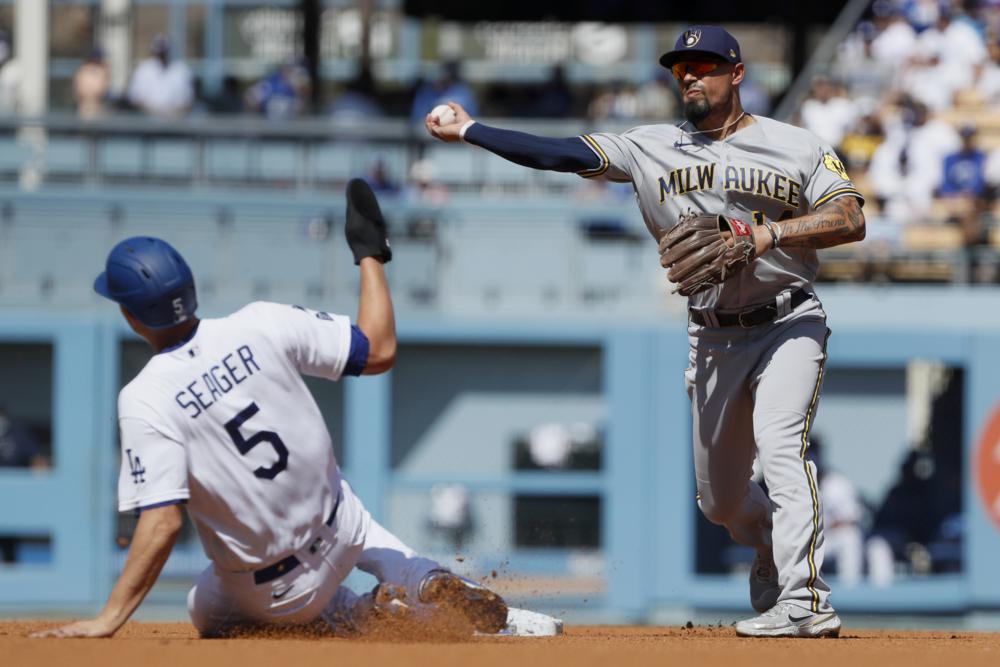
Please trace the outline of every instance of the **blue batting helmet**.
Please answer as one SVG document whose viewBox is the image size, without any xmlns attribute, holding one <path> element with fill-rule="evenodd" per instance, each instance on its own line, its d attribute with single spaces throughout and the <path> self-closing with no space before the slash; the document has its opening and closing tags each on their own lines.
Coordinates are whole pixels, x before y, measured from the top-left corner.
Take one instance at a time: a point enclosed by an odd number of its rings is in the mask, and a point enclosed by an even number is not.
<svg viewBox="0 0 1000 667">
<path fill-rule="evenodd" d="M 141 323 L 150 328 L 166 328 L 185 322 L 193 316 L 197 306 L 197 301 L 193 275 L 187 263 L 173 247 L 163 240 L 152 237 L 133 237 L 120 242 L 111 250 L 106 263 L 106 270 L 99 275 L 93 285 L 97 293 L 120 304 Z"/>
</svg>

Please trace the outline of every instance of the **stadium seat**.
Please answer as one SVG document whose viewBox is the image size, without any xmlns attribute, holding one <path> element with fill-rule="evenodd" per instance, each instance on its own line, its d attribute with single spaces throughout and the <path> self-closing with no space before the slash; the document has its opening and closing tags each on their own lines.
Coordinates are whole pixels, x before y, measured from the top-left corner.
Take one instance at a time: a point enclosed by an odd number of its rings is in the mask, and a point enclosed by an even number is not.
<svg viewBox="0 0 1000 667">
<path fill-rule="evenodd" d="M 299 145 L 291 142 L 261 142 L 254 146 L 254 156 L 256 160 L 254 176 L 270 181 L 295 182 L 299 176 L 299 169 L 301 162 L 301 151 Z"/>
<path fill-rule="evenodd" d="M 45 150 L 45 158 L 46 170 L 50 175 L 68 176 L 78 178 L 82 178 L 88 168 L 88 149 L 87 142 L 82 138 L 53 136 L 48 139 Z"/>
<path fill-rule="evenodd" d="M 195 144 L 189 140 L 166 139 L 153 141 L 149 147 L 150 152 L 149 169 L 148 175 L 154 177 L 179 178 L 190 179 L 193 175 L 195 164 Z"/>
<path fill-rule="evenodd" d="M 4 300 L 26 300 L 34 303 L 79 307 L 97 299 L 91 288 L 93 277 L 105 258 L 109 248 L 110 230 L 106 217 L 100 210 L 77 206 L 71 217 L 64 211 L 50 211 L 46 217 L 35 210 L 20 210 L 7 235 L 7 243 L 10 256 L 5 262 L 6 270 L 1 274 L 0 295 Z M 87 258 L 87 271 L 81 267 L 81 258 Z"/>
<path fill-rule="evenodd" d="M 250 147 L 249 142 L 243 141 L 220 140 L 208 142 L 205 149 L 205 176 L 210 180 L 239 180 L 246 179 L 249 173 Z"/>
<path fill-rule="evenodd" d="M 327 239 L 313 239 L 307 233 L 307 220 L 294 218 L 276 219 L 262 219 L 237 210 L 232 231 L 226 238 L 231 264 L 231 275 L 239 276 L 221 285 L 225 296 L 242 302 L 259 299 L 297 303 L 306 292 L 321 289 L 324 283 L 323 269 L 327 256 Z"/>
<path fill-rule="evenodd" d="M 7 134 L 0 137 L 0 174 L 12 177 L 19 172 L 25 159 L 30 155 L 28 148 L 22 144 L 18 142 L 16 134 Z"/>
<path fill-rule="evenodd" d="M 354 157 L 355 146 L 341 142 L 328 142 L 314 146 L 312 153 L 312 166 L 314 179 L 321 181 L 346 181 L 355 174 Z"/>
<path fill-rule="evenodd" d="M 98 159 L 99 169 L 102 174 L 114 177 L 138 177 L 142 175 L 143 162 L 142 149 L 142 142 L 137 139 L 123 139 L 107 139 L 100 142 L 98 148 Z"/>
<path fill-rule="evenodd" d="M 576 230 L 568 225 L 547 224 L 540 220 L 526 220 L 505 216 L 504 224 L 472 224 L 450 225 L 443 236 L 448 260 L 442 281 L 445 291 L 443 297 L 449 304 L 490 308 L 497 305 L 517 309 L 546 309 L 568 305 L 573 297 L 574 252 L 579 243 Z"/>
<path fill-rule="evenodd" d="M 444 144 L 433 144 L 425 151 L 424 160 L 431 165 L 431 181 L 450 185 L 467 186 L 482 182 L 483 178 L 482 172 L 481 151 L 474 151 L 465 146 L 452 146 Z"/>
</svg>

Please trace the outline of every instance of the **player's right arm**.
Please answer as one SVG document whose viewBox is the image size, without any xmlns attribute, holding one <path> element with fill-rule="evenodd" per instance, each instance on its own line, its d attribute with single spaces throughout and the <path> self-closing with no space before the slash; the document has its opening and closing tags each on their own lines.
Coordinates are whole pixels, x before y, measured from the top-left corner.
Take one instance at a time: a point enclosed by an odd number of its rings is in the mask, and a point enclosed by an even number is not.
<svg viewBox="0 0 1000 667">
<path fill-rule="evenodd" d="M 564 138 L 551 138 L 488 126 L 477 122 L 457 103 L 449 101 L 449 105 L 455 112 L 456 119 L 447 125 L 441 125 L 438 118 L 429 114 L 425 119 L 425 126 L 430 135 L 446 142 L 464 141 L 481 147 L 512 162 L 534 169 L 576 173 L 584 177 L 599 176 L 607 172 L 610 165 L 607 150 L 589 135 Z M 623 180 L 620 176 L 613 180 Z"/>
<path fill-rule="evenodd" d="M 128 386 L 119 398 L 122 459 L 119 477 L 119 511 L 138 511 L 139 517 L 124 568 L 101 612 L 95 618 L 65 625 L 34 635 L 41 637 L 108 637 L 113 635 L 130 617 L 154 585 L 180 533 L 182 525 L 182 505 L 189 497 L 186 454 L 176 435 L 169 436 L 165 429 L 152 426 L 157 421 L 153 415 L 144 412 L 141 401 L 137 404 Z"/>
<path fill-rule="evenodd" d="M 128 620 L 151 589 L 158 577 L 181 531 L 182 523 L 182 513 L 180 505 L 172 504 L 143 511 L 138 521 L 123 571 L 116 583 L 103 609 L 95 618 L 64 625 L 51 630 L 35 633 L 33 637 L 110 637 Z"/>
</svg>

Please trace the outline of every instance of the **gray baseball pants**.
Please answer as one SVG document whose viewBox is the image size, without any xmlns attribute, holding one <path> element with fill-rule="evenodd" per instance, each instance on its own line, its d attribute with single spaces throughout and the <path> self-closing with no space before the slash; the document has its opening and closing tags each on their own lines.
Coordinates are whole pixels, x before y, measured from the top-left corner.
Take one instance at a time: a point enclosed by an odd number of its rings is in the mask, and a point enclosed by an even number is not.
<svg viewBox="0 0 1000 667">
<path fill-rule="evenodd" d="M 821 304 L 814 297 L 774 322 L 745 329 L 738 327 L 704 327 L 689 323 L 690 357 L 684 380 L 692 403 L 694 460 L 699 508 L 711 522 L 725 526 L 736 542 L 753 547 L 765 555 L 772 553 L 778 569 L 780 592 L 778 600 L 791 602 L 815 612 L 829 612 L 829 588 L 820 575 L 823 556 L 823 518 L 815 465 L 805 459 L 809 431 L 819 400 L 829 331 Z M 754 457 L 759 459 L 769 494 L 751 479 Z"/>
</svg>

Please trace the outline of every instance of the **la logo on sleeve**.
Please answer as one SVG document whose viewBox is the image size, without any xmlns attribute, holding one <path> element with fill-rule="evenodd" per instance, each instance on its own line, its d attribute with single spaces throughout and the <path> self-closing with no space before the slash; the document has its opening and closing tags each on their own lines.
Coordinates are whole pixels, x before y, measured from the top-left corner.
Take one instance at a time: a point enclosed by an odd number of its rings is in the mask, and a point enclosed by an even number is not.
<svg viewBox="0 0 1000 667">
<path fill-rule="evenodd" d="M 138 455 L 132 456 L 131 449 L 126 449 L 126 453 L 128 458 L 131 474 L 134 483 L 137 485 L 145 482 L 144 476 L 146 471 Z"/>
</svg>

